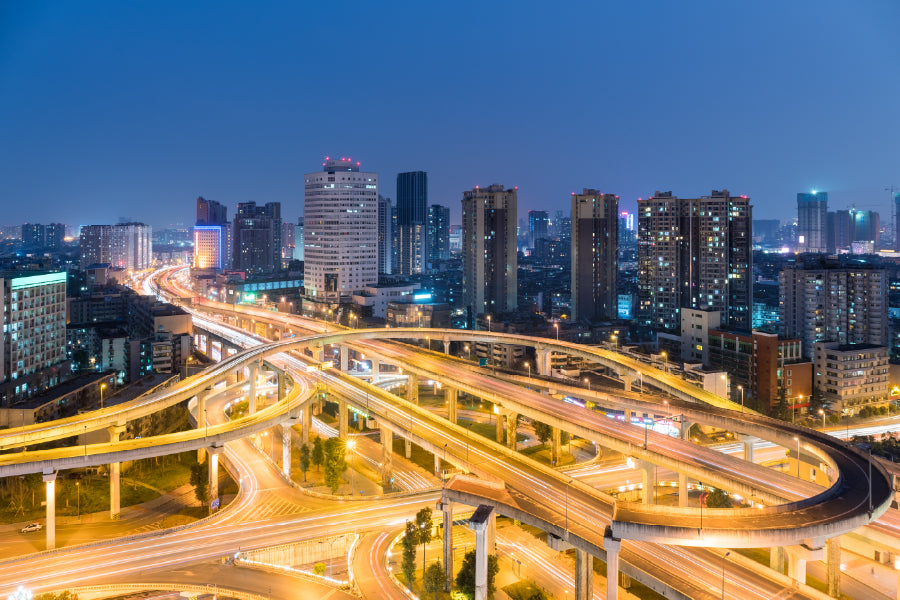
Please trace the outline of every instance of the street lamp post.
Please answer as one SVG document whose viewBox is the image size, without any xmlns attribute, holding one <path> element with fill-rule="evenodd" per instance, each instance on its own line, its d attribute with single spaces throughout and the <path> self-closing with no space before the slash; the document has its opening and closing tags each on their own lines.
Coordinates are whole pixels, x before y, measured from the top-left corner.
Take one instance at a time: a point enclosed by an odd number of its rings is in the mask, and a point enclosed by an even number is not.
<svg viewBox="0 0 900 600">
<path fill-rule="evenodd" d="M 586 383 L 588 391 L 590 391 L 590 381 L 588 378 L 584 378 L 584 382 Z"/>
<path fill-rule="evenodd" d="M 724 554 L 723 558 L 722 571 L 722 600 L 725 600 L 725 574 L 726 560 L 729 555 L 730 557 L 730 550 Z"/>
<path fill-rule="evenodd" d="M 668 373 L 667 354 L 664 350 L 661 354 L 664 360 L 664 370 L 667 374 Z"/>
<path fill-rule="evenodd" d="M 743 389 L 742 385 L 739 385 L 738 388 L 740 392 L 741 400 L 741 411 L 743 414 L 744 410 L 744 398 Z"/>
<path fill-rule="evenodd" d="M 105 383 L 101 383 L 100 388 L 100 409 L 103 409 L 104 399 L 104 391 L 107 386 L 107 384 Z"/>
<path fill-rule="evenodd" d="M 558 343 L 559 339 L 559 325 L 558 323 L 554 323 L 554 327 L 556 331 L 556 340 Z"/>
<path fill-rule="evenodd" d="M 531 377 L 531 366 L 529 362 L 526 362 L 525 365 L 527 367 L 528 371 L 528 376 L 530 380 Z"/>
<path fill-rule="evenodd" d="M 824 409 L 819 409 L 819 413 L 822 417 L 822 421 L 823 425 L 822 426 L 824 432 L 824 430 L 826 425 L 825 422 L 825 417 L 826 417 Z"/>
<path fill-rule="evenodd" d="M 797 458 L 796 456 L 797 464 L 797 477 L 800 478 L 800 441 L 799 437 L 794 437 L 794 439 L 797 443 Z"/>
<path fill-rule="evenodd" d="M 489 329 L 489 334 L 491 331 L 491 315 L 488 315 L 487 318 Z"/>
</svg>

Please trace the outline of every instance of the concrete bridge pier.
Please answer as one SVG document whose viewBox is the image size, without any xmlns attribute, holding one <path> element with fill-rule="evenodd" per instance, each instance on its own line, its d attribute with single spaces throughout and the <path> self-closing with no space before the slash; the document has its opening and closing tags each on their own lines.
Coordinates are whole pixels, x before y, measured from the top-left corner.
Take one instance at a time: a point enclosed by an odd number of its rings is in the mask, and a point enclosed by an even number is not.
<svg viewBox="0 0 900 600">
<path fill-rule="evenodd" d="M 448 385 L 444 385 L 444 394 L 445 400 L 448 406 L 448 419 L 452 424 L 457 424 L 458 390 Z"/>
<path fill-rule="evenodd" d="M 407 439 L 405 439 L 405 458 L 407 459 L 411 459 L 412 444 L 411 440 Z"/>
<path fill-rule="evenodd" d="M 826 593 L 833 598 L 840 598 L 840 593 L 841 571 L 840 569 L 841 553 L 841 546 L 840 537 L 836 537 L 827 539 L 825 549 L 826 583 Z M 898 597 L 900 597 L 900 588 L 898 588 Z"/>
<path fill-rule="evenodd" d="M 347 440 L 349 420 L 347 399 L 341 398 L 338 401 L 338 428 L 339 438 L 343 440 Z"/>
<path fill-rule="evenodd" d="M 495 442 L 499 444 L 504 444 L 504 415 L 500 412 L 494 412 L 495 422 Z M 497 409 L 495 404 L 495 411 Z"/>
<path fill-rule="evenodd" d="M 607 575 L 607 585 L 606 600 L 618 600 L 619 559 L 619 552 L 621 548 L 621 540 L 612 536 L 610 528 L 607 527 L 604 538 L 604 548 L 606 551 Z"/>
<path fill-rule="evenodd" d="M 55 481 L 57 475 L 55 471 L 43 472 L 43 480 L 45 484 L 46 527 L 46 550 L 55 549 Z"/>
<path fill-rule="evenodd" d="M 561 457 L 561 430 L 557 427 L 552 427 L 551 432 L 551 462 L 554 466 L 558 465 Z"/>
<path fill-rule="evenodd" d="M 212 395 L 213 391 L 212 388 L 207 388 L 196 395 L 197 401 L 196 408 L 197 412 L 196 417 L 197 425 L 197 429 L 205 428 L 207 423 L 207 410 L 206 405 L 208 397 Z M 202 463 L 205 459 L 205 449 L 200 448 L 197 452 L 197 457 L 198 463 Z"/>
<path fill-rule="evenodd" d="M 408 373 L 407 388 L 406 398 L 408 402 L 418 405 L 419 403 L 419 378 L 417 374 L 413 373 Z"/>
<path fill-rule="evenodd" d="M 639 466 L 642 476 L 642 504 L 649 504 L 654 503 L 655 498 L 654 497 L 655 486 L 654 475 L 655 465 L 645 461 L 640 461 Z"/>
<path fill-rule="evenodd" d="M 120 462 L 109 464 L 110 500 L 110 518 L 114 520 L 119 519 L 121 510 L 120 505 Z M 118 442 L 120 438 L 121 434 L 127 430 L 126 424 L 122 423 L 108 428 L 110 442 Z"/>
<path fill-rule="evenodd" d="M 290 419 L 281 423 L 282 433 L 281 437 L 282 449 L 282 472 L 286 478 L 290 479 L 291 475 L 291 434 L 293 425 L 296 424 L 297 419 Z"/>
<path fill-rule="evenodd" d="M 785 548 L 781 546 L 770 548 L 770 568 L 781 574 L 784 574 L 785 560 Z"/>
<path fill-rule="evenodd" d="M 806 584 L 806 574 L 807 562 L 811 560 L 822 560 L 824 557 L 824 551 L 823 547 L 811 548 L 805 545 L 798 545 L 786 548 L 788 563 L 788 571 L 787 575 L 796 582 L 802 584 Z"/>
<path fill-rule="evenodd" d="M 683 419 L 681 427 L 681 438 L 684 440 L 690 440 L 690 430 L 693 424 L 689 421 Z"/>
<path fill-rule="evenodd" d="M 212 446 L 207 449 L 210 459 L 208 462 L 209 469 L 208 476 L 208 494 L 210 505 L 210 513 L 214 512 L 219 508 L 213 509 L 214 501 L 218 500 L 219 495 L 218 474 L 218 462 L 219 456 L 224 450 L 224 446 Z"/>
<path fill-rule="evenodd" d="M 382 486 L 385 487 L 391 485 L 392 472 L 393 440 L 393 431 L 381 425 L 380 432 L 382 451 Z"/>
<path fill-rule="evenodd" d="M 304 445 L 309 444 L 310 427 L 312 418 L 312 403 L 308 402 L 301 412 L 301 444 Z"/>
<path fill-rule="evenodd" d="M 248 414 L 253 414 L 256 412 L 257 396 L 257 381 L 259 368 L 259 364 L 256 362 L 252 362 L 247 366 L 248 372 L 249 387 L 248 398 Z"/>
<path fill-rule="evenodd" d="M 506 415 L 506 441 L 507 445 L 511 450 L 516 451 L 517 441 L 517 436 L 518 414 L 513 412 L 511 412 Z"/>
<path fill-rule="evenodd" d="M 349 349 L 345 344 L 340 347 L 340 370 L 346 373 L 349 369 Z"/>
<path fill-rule="evenodd" d="M 688 481 L 687 475 L 683 473 L 679 473 L 678 491 L 679 507 L 687 507 L 688 505 L 689 494 L 687 485 Z"/>
<path fill-rule="evenodd" d="M 436 452 L 434 455 L 434 473 L 436 477 L 440 477 L 442 464 L 440 456 Z"/>
<path fill-rule="evenodd" d="M 623 381 L 624 387 L 624 391 L 631 392 L 635 377 L 630 375 L 619 374 L 619 379 Z"/>
<path fill-rule="evenodd" d="M 286 392 L 286 374 L 281 370 L 277 370 L 277 384 L 278 394 L 277 398 L 279 402 L 285 398 Z"/>
<path fill-rule="evenodd" d="M 449 337 L 445 337 L 443 340 L 443 348 L 444 354 L 450 355 L 450 342 Z"/>
<path fill-rule="evenodd" d="M 491 522 L 495 520 L 495 513 L 493 507 L 486 505 L 480 505 L 473 514 L 468 523 L 469 528 L 475 531 L 476 543 L 475 572 L 475 589 L 474 600 L 487 600 L 487 578 L 488 556 L 492 549 L 489 530 Z"/>
<path fill-rule="evenodd" d="M 574 600 L 591 600 L 593 596 L 593 556 L 581 549 L 575 548 L 575 593 Z"/>
<path fill-rule="evenodd" d="M 380 381 L 381 365 L 381 361 L 377 359 L 372 359 L 372 383 L 376 384 Z"/>
<path fill-rule="evenodd" d="M 443 565 L 445 573 L 444 591 L 449 592 L 451 588 L 453 579 L 453 545 L 452 541 L 453 531 L 453 503 L 442 498 L 441 505 L 443 520 L 442 542 L 443 550 Z"/>
<path fill-rule="evenodd" d="M 549 377 L 551 374 L 551 349 L 538 347 L 536 350 L 536 367 L 537 371 L 540 376 Z"/>
<path fill-rule="evenodd" d="M 742 440 L 744 448 L 744 460 L 750 462 L 754 462 L 754 448 L 755 444 L 758 440 L 758 438 L 751 436 L 744 435 Z"/>
</svg>

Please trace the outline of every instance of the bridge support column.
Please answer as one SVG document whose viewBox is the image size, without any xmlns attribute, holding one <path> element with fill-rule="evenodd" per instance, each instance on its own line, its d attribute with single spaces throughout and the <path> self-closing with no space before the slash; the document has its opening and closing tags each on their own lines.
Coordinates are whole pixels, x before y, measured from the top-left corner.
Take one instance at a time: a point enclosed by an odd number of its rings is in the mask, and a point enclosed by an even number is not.
<svg viewBox="0 0 900 600">
<path fill-rule="evenodd" d="M 642 475 L 642 504 L 648 504 L 655 503 L 654 493 L 655 489 L 654 474 L 654 465 L 645 461 L 640 461 L 640 467 Z"/>
<path fill-rule="evenodd" d="M 346 400 L 341 397 L 338 401 L 338 422 L 339 426 L 338 430 L 340 439 L 345 440 L 347 439 L 348 431 L 348 416 L 348 405 Z"/>
<path fill-rule="evenodd" d="M 632 387 L 635 378 L 633 376 L 620 374 L 619 377 L 623 382 L 624 386 L 624 391 L 628 392 L 632 392 Z"/>
<path fill-rule="evenodd" d="M 550 376 L 551 372 L 551 351 L 548 349 L 542 349 L 538 348 L 536 351 L 536 368 L 539 375 L 546 377 Z"/>
<path fill-rule="evenodd" d="M 476 543 L 475 572 L 475 589 L 474 600 L 487 600 L 487 577 L 488 555 L 492 549 L 489 538 L 490 521 L 495 517 L 493 506 L 480 505 L 470 519 L 468 524 L 469 528 L 475 531 Z"/>
<path fill-rule="evenodd" d="M 110 518 L 114 520 L 119 519 L 121 510 L 120 505 L 120 463 L 117 462 L 109 464 L 110 502 Z M 110 442 L 118 442 L 121 434 L 126 431 L 127 427 L 123 424 L 114 426 L 108 428 Z"/>
<path fill-rule="evenodd" d="M 440 477 L 442 464 L 440 456 L 436 452 L 434 455 L 434 472 L 435 476 Z"/>
<path fill-rule="evenodd" d="M 684 440 L 690 440 L 690 430 L 693 424 L 689 421 L 683 419 L 681 429 L 681 438 Z"/>
<path fill-rule="evenodd" d="M 380 435 L 382 447 L 382 486 L 387 487 L 391 485 L 392 473 L 393 439 L 393 432 L 382 425 L 380 428 Z"/>
<path fill-rule="evenodd" d="M 511 412 L 506 415 L 506 441 L 507 445 L 511 450 L 516 451 L 517 441 L 517 434 L 518 414 Z"/>
<path fill-rule="evenodd" d="M 784 574 L 785 558 L 785 548 L 781 546 L 770 548 L 770 568 L 781 574 Z"/>
<path fill-rule="evenodd" d="M 754 462 L 754 449 L 755 443 L 758 439 L 752 436 L 747 436 L 743 436 L 744 454 L 744 460 L 750 462 Z"/>
<path fill-rule="evenodd" d="M 450 355 L 450 342 L 449 338 L 445 337 L 443 340 L 443 348 L 444 354 Z"/>
<path fill-rule="evenodd" d="M 499 444 L 504 444 L 504 415 L 498 412 L 494 414 L 495 420 L 495 441 Z"/>
<path fill-rule="evenodd" d="M 442 510 L 443 522 L 442 540 L 443 544 L 443 565 L 445 573 L 444 591 L 449 592 L 451 588 L 453 579 L 453 545 L 452 541 L 453 531 L 453 503 L 442 499 L 441 506 Z"/>
<path fill-rule="evenodd" d="M 583 550 L 575 548 L 575 595 L 574 600 L 590 600 L 593 596 L 593 556 Z"/>
<path fill-rule="evenodd" d="M 683 473 L 679 473 L 679 492 L 678 490 L 679 507 L 688 507 L 688 500 L 689 496 L 687 483 L 688 483 L 687 475 Z"/>
<path fill-rule="evenodd" d="M 197 429 L 205 428 L 207 423 L 207 410 L 206 405 L 208 397 L 212 394 L 211 388 L 200 392 L 197 396 L 197 401 L 196 408 L 197 412 L 196 417 L 197 425 Z M 197 450 L 197 457 L 198 463 L 202 463 L 205 459 L 205 449 L 201 448 Z"/>
<path fill-rule="evenodd" d="M 343 345 L 340 348 L 340 367 L 341 371 L 346 373 L 349 369 L 349 350 L 347 346 Z"/>
<path fill-rule="evenodd" d="M 551 461 L 552 465 L 557 466 L 559 463 L 561 456 L 561 430 L 557 427 L 551 427 Z"/>
<path fill-rule="evenodd" d="M 291 435 L 293 420 L 292 420 L 281 423 L 282 435 L 281 434 L 282 452 L 282 472 L 285 477 L 290 479 L 291 475 Z"/>
<path fill-rule="evenodd" d="M 208 494 L 210 505 L 210 514 L 218 510 L 219 487 L 218 476 L 218 464 L 219 456 L 223 451 L 225 447 L 215 446 L 207 449 L 209 455 L 208 468 L 209 466 L 208 477 Z M 215 510 L 212 506 L 216 505 Z"/>
<path fill-rule="evenodd" d="M 372 383 L 377 384 L 380 379 L 380 373 L 381 361 L 377 359 L 372 359 Z"/>
<path fill-rule="evenodd" d="M 607 567 L 607 583 L 606 600 L 618 600 L 619 559 L 619 553 L 621 546 L 621 540 L 613 537 L 608 526 L 604 538 L 604 547 L 607 555 L 606 559 Z"/>
<path fill-rule="evenodd" d="M 302 409 L 301 420 L 301 444 L 305 445 L 309 443 L 310 428 L 312 417 L 312 403 L 310 402 Z"/>
<path fill-rule="evenodd" d="M 282 401 L 284 399 L 286 392 L 286 375 L 284 371 L 278 370 L 277 374 L 278 402 Z"/>
<path fill-rule="evenodd" d="M 249 392 L 248 395 L 248 414 L 253 414 L 256 412 L 257 396 L 257 382 L 259 367 L 259 363 L 253 362 L 248 367 Z"/>
<path fill-rule="evenodd" d="M 624 422 L 629 425 L 632 424 L 634 415 L 634 411 L 633 411 L 629 409 L 625 409 L 623 414 Z"/>
<path fill-rule="evenodd" d="M 458 390 L 448 385 L 444 385 L 444 394 L 445 400 L 448 406 L 448 420 L 453 424 L 457 424 L 457 414 Z"/>
<path fill-rule="evenodd" d="M 412 444 L 411 440 L 407 439 L 405 439 L 405 456 L 406 460 L 411 458 Z"/>
<path fill-rule="evenodd" d="M 42 479 L 45 483 L 46 527 L 46 550 L 55 549 L 55 488 L 56 472 L 45 472 Z"/>
<path fill-rule="evenodd" d="M 810 548 L 805 545 L 799 545 L 786 548 L 788 560 L 788 571 L 787 575 L 796 582 L 802 584 L 806 584 L 806 574 L 807 562 L 811 560 L 820 560 L 824 558 L 823 548 Z"/>
<path fill-rule="evenodd" d="M 841 556 L 841 545 L 839 536 L 827 540 L 825 549 L 826 559 L 825 563 L 826 569 L 826 591 L 828 595 L 834 598 L 840 598 L 840 592 L 841 572 L 840 568 Z M 900 590 L 898 590 L 898 596 L 900 596 Z"/>
<path fill-rule="evenodd" d="M 407 388 L 407 401 L 417 405 L 419 404 L 419 378 L 417 374 L 413 373 L 408 373 Z"/>
</svg>

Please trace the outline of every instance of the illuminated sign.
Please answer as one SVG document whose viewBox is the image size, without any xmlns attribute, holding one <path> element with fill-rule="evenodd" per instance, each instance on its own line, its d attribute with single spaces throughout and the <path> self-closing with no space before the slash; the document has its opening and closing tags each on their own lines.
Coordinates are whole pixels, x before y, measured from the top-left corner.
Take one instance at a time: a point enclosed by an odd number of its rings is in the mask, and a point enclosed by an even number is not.
<svg viewBox="0 0 900 600">
<path fill-rule="evenodd" d="M 11 286 L 13 290 L 44 285 L 57 284 L 66 282 L 66 272 L 47 273 L 46 274 L 12 278 L 11 281 Z"/>
</svg>

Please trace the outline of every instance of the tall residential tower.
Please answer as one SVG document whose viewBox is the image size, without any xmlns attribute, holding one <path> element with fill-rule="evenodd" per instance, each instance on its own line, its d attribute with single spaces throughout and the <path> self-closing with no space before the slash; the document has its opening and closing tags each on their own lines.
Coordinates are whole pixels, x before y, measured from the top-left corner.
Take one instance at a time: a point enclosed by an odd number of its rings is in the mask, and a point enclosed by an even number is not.
<svg viewBox="0 0 900 600">
<path fill-rule="evenodd" d="M 572 194 L 571 227 L 571 287 L 572 311 L 575 319 L 592 321 L 613 320 L 617 318 L 617 260 L 618 238 L 618 197 L 612 194 L 603 194 L 593 189 L 584 189 L 581 194 Z"/>
<path fill-rule="evenodd" d="M 465 191 L 462 200 L 463 224 L 463 276 L 464 304 L 472 312 L 472 316 L 516 310 L 517 302 L 517 228 L 516 224 L 517 206 L 517 189 L 505 189 L 499 184 L 493 184 L 488 187 Z"/>
<path fill-rule="evenodd" d="M 397 174 L 397 229 L 395 233 L 398 239 L 399 249 L 399 264 L 394 272 L 404 275 L 419 274 L 425 270 L 427 212 L 427 173 L 420 171 L 401 173 Z"/>
</svg>

